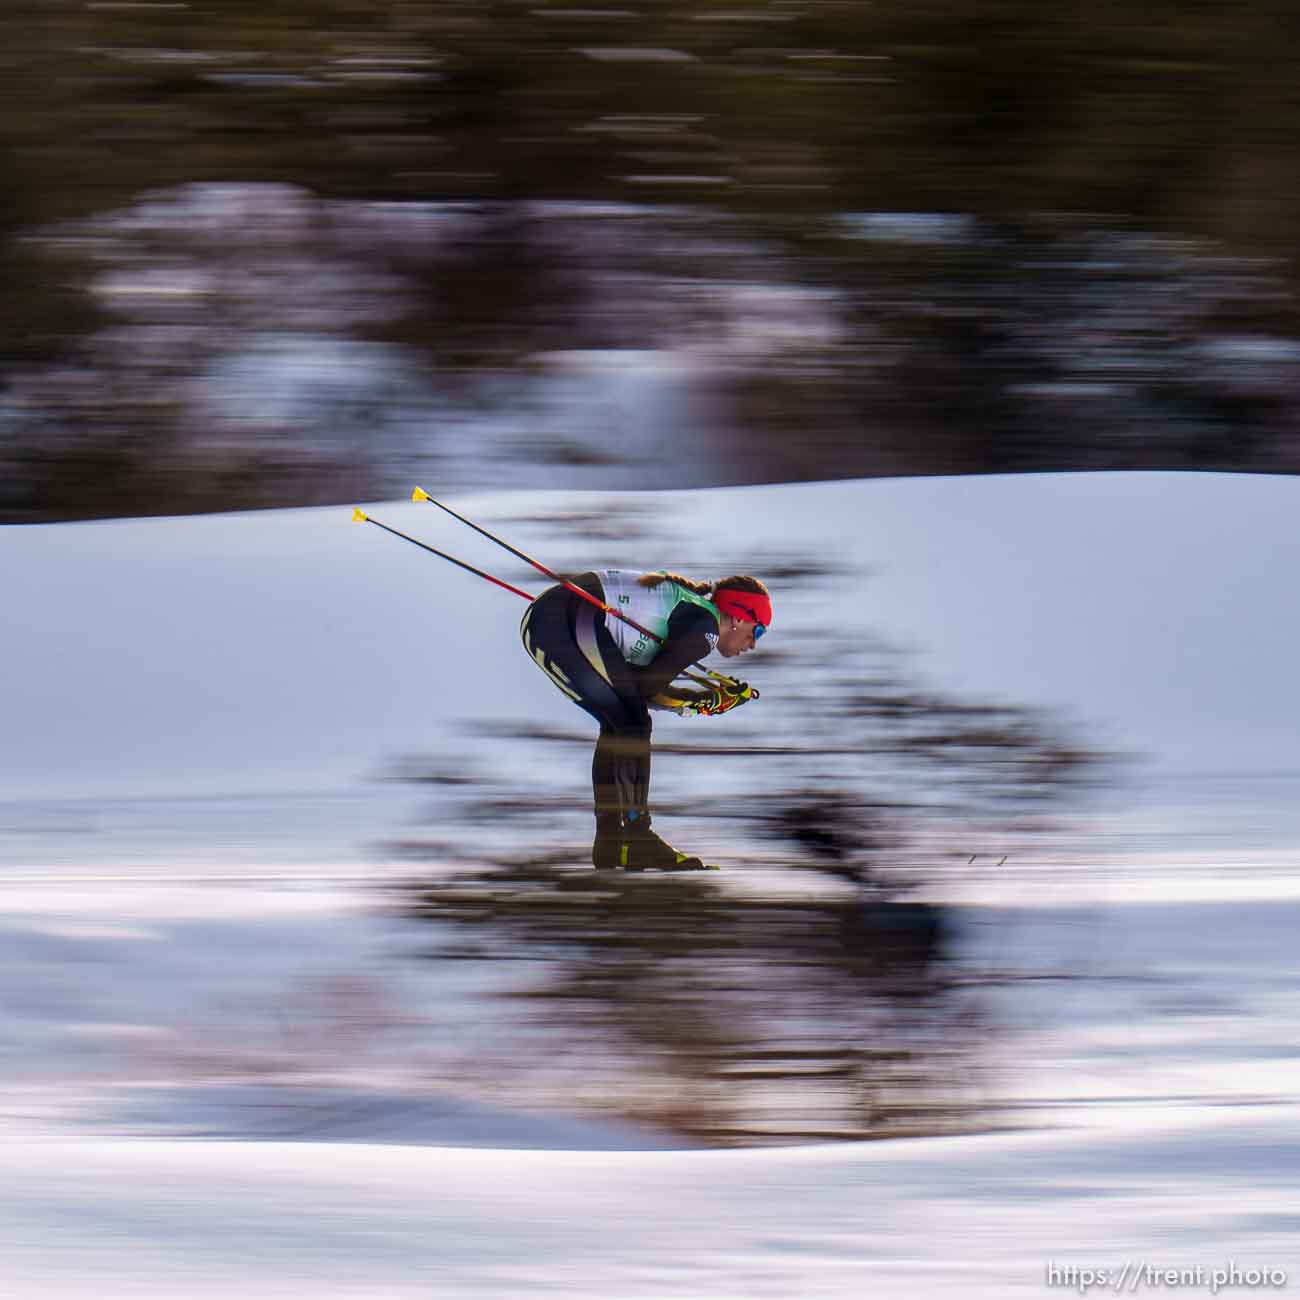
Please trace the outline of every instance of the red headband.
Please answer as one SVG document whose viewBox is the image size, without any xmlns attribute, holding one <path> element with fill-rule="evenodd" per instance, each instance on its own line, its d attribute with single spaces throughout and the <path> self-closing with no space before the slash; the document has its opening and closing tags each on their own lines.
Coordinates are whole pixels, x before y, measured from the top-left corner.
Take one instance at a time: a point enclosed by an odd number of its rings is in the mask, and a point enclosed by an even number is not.
<svg viewBox="0 0 1300 1300">
<path fill-rule="evenodd" d="M 745 621 L 759 623 L 765 628 L 771 625 L 772 609 L 770 597 L 765 594 L 731 588 L 725 588 L 713 593 L 712 602 L 722 612 Z"/>
</svg>

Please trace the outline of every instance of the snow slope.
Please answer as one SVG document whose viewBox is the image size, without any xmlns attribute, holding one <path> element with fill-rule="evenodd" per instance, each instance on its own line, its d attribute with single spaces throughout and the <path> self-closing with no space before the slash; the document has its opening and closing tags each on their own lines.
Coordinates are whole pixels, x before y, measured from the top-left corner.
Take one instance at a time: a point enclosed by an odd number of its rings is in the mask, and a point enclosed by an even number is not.
<svg viewBox="0 0 1300 1300">
<path fill-rule="evenodd" d="M 658 494 L 537 494 L 456 499 L 456 506 L 557 566 L 612 561 L 706 569 L 723 557 L 828 556 L 861 571 L 832 609 L 801 599 L 798 583 L 776 584 L 776 638 L 794 623 L 866 629 L 922 649 L 928 670 L 940 685 L 1061 707 L 1112 740 L 1182 770 L 1300 772 L 1300 731 L 1295 728 L 1300 607 L 1288 578 L 1300 563 L 1296 480 L 1264 476 L 1084 474 L 847 482 Z M 416 751 L 447 718 L 547 714 L 569 721 L 572 710 L 522 671 L 516 631 L 522 602 L 370 527 L 353 525 L 344 508 L 0 529 L 6 619 L 0 627 L 5 719 L 15 743 L 0 753 L 0 781 L 11 794 L 227 792 L 234 776 L 242 789 L 324 788 L 351 781 L 394 752 Z M 546 581 L 430 506 L 389 502 L 368 507 L 376 517 L 538 591 Z M 568 511 L 604 515 L 609 539 L 574 542 Z"/>
<path fill-rule="evenodd" d="M 831 624 L 917 645 L 937 685 L 1061 708 L 1095 739 L 1148 753 L 1163 785 L 1111 822 L 1107 869 L 1050 879 L 996 901 L 972 886 L 970 960 L 1015 978 L 988 992 L 1008 1037 L 996 1086 L 1005 1130 L 969 1136 L 737 1153 L 661 1149 L 655 1136 L 478 1106 L 434 1079 L 414 1046 L 422 1034 L 472 1044 L 473 1002 L 494 973 L 467 968 L 454 988 L 409 959 L 414 937 L 374 907 L 367 885 L 393 871 L 365 848 L 405 816 L 412 795 L 362 778 L 472 717 L 524 716 L 572 728 L 574 710 L 524 663 L 514 633 L 523 604 L 333 510 L 0 530 L 0 686 L 8 744 L 0 748 L 0 1060 L 0 1296 L 45 1297 L 701 1297 L 1003 1296 L 1083 1289 L 1082 1267 L 1093 1290 L 1158 1290 L 1134 1268 L 1205 1269 L 1269 1269 L 1273 1292 L 1300 1281 L 1295 1190 L 1300 1183 L 1295 792 L 1300 614 L 1288 581 L 1300 557 L 1300 480 L 1230 476 L 1081 475 L 800 485 L 661 495 L 502 494 L 454 504 L 557 565 L 640 563 L 703 573 L 752 553 L 756 571 L 787 557 L 831 556 L 863 571 L 837 597 L 778 583 L 774 631 Z M 427 506 L 373 504 L 379 517 L 535 590 L 542 582 Z M 359 999 L 375 1039 L 300 1033 L 324 999 Z M 612 516 L 602 537 L 574 538 L 573 512 Z M 290 1049 L 300 1073 L 290 1088 L 277 1073 Z M 478 739 L 472 757 L 497 762 L 490 739 Z M 745 669 L 762 686 L 761 653 Z"/>
<path fill-rule="evenodd" d="M 328 1050 L 299 1085 L 214 1082 L 194 1060 L 172 1081 L 134 1081 L 127 1061 L 113 1090 L 111 1057 L 83 1053 L 96 1025 L 185 1059 L 206 1046 L 233 1073 L 248 1069 L 212 1008 L 263 997 L 294 1013 L 294 975 L 362 979 L 398 938 L 343 889 L 116 887 L 117 917 L 52 881 L 3 916 L 6 1043 L 11 1049 L 0 1150 L 0 1294 L 25 1300 L 157 1297 L 509 1297 L 538 1294 L 672 1298 L 1032 1295 L 1048 1290 L 1049 1268 L 1267 1268 L 1300 1277 L 1295 1189 L 1300 1182 L 1300 1011 L 1295 1004 L 1297 903 L 1153 904 L 1014 910 L 989 917 L 986 939 L 1007 968 L 1039 976 L 1007 987 L 1008 1076 L 1003 1130 L 960 1137 L 730 1152 L 659 1150 L 647 1135 L 476 1107 L 410 1075 L 402 1092 L 391 1085 L 402 1058 L 348 1044 L 346 1069 Z M 394 991 L 404 1017 L 423 1007 L 442 1033 L 464 1033 L 471 1008 L 412 972 Z M 30 945 L 39 938 L 62 949 L 42 967 Z M 267 1051 L 256 1034 L 242 1046 Z"/>
<path fill-rule="evenodd" d="M 1300 1162 L 1294 1113 L 1194 1111 L 1141 1127 L 745 1152 L 600 1153 L 130 1141 L 7 1145 L 0 1213 L 0 1252 L 13 1294 L 36 1297 L 473 1297 L 478 1300 L 550 1295 L 596 1300 L 732 1300 L 883 1296 L 995 1297 L 1080 1293 L 1080 1287 L 1048 1286 L 1049 1268 L 1199 1267 L 1279 1270 L 1295 1279 L 1297 1218 L 1293 1198 Z"/>
</svg>

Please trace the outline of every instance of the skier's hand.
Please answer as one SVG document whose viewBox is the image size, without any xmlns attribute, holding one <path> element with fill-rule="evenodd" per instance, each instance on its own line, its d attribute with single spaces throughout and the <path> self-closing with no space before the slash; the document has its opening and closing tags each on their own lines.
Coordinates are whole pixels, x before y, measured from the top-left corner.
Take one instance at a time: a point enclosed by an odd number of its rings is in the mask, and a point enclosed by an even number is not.
<svg viewBox="0 0 1300 1300">
<path fill-rule="evenodd" d="M 757 692 L 745 682 L 717 675 L 715 686 L 704 694 L 689 711 L 703 716 L 715 716 L 729 711 L 756 697 Z"/>
</svg>

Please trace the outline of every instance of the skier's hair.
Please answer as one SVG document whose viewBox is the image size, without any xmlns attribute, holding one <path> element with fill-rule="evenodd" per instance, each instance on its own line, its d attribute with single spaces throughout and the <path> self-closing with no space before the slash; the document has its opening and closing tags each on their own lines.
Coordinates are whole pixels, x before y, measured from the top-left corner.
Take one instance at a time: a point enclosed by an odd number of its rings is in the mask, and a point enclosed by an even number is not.
<svg viewBox="0 0 1300 1300">
<path fill-rule="evenodd" d="M 710 584 L 690 579 L 678 574 L 669 572 L 644 573 L 639 580 L 640 585 L 652 589 L 656 588 L 665 581 L 670 581 L 701 596 L 709 596 L 711 589 Z"/>
<path fill-rule="evenodd" d="M 755 577 L 747 575 L 734 575 L 710 583 L 689 579 L 677 574 L 665 572 L 646 573 L 639 579 L 640 585 L 653 589 L 666 580 L 671 581 L 701 596 L 710 597 L 720 590 L 725 589 L 751 592 L 764 595 L 770 595 L 764 583 Z"/>
<path fill-rule="evenodd" d="M 733 575 L 718 580 L 711 585 L 710 591 L 712 595 L 724 589 L 728 590 L 754 593 L 770 597 L 770 592 L 762 581 L 750 575 Z"/>
</svg>

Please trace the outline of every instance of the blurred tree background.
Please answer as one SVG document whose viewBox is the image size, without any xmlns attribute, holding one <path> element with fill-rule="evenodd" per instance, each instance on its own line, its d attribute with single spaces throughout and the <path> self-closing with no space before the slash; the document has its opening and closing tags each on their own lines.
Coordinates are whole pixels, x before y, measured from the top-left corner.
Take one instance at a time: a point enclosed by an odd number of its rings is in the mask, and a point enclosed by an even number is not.
<svg viewBox="0 0 1300 1300">
<path fill-rule="evenodd" d="M 417 464 L 457 487 L 557 471 L 562 482 L 652 486 L 857 475 L 1116 467 L 1223 468 L 1293 472 L 1300 461 L 1296 241 L 1300 202 L 1300 16 L 1279 2 L 1031 5 L 1024 0 L 789 0 L 592 7 L 483 0 L 12 0 L 1 13 L 4 111 L 0 115 L 0 518 L 15 521 L 336 501 L 400 490 Z"/>
</svg>

